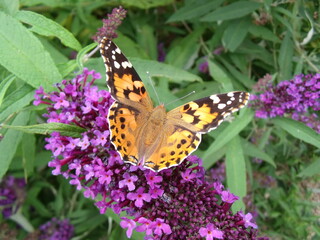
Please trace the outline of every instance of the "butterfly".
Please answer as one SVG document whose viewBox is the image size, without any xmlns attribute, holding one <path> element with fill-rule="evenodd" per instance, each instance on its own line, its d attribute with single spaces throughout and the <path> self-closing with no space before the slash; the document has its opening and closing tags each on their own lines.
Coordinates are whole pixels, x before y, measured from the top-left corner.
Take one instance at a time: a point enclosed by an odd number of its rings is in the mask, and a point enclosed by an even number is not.
<svg viewBox="0 0 320 240">
<path fill-rule="evenodd" d="M 100 51 L 105 64 L 107 84 L 111 94 L 115 101 L 110 108 L 108 117 L 111 141 L 125 163 L 142 166 L 156 172 L 181 164 L 184 159 L 197 149 L 201 140 L 201 135 L 215 129 L 227 116 L 243 107 L 247 104 L 249 97 L 249 93 L 238 91 L 214 95 L 193 101 L 187 103 L 172 110 L 167 112 L 163 104 L 155 107 L 142 81 L 130 62 L 116 45 L 109 39 L 105 37 L 100 41 Z"/>
</svg>

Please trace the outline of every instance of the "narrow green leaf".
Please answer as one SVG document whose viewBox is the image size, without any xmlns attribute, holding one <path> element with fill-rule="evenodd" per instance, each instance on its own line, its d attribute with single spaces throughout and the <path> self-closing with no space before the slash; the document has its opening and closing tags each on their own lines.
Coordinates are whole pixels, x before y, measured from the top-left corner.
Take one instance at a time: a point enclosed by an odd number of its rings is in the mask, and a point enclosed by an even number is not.
<svg viewBox="0 0 320 240">
<path fill-rule="evenodd" d="M 227 185 L 230 191 L 234 194 L 240 197 L 240 200 L 236 202 L 232 207 L 233 212 L 246 209 L 242 199 L 246 194 L 246 175 L 245 160 L 244 155 L 239 136 L 235 136 L 227 145 L 226 158 L 226 167 Z"/>
<path fill-rule="evenodd" d="M 215 152 L 215 154 L 210 156 L 210 159 L 208 159 L 205 161 L 203 161 L 203 166 L 205 169 L 209 169 L 211 167 L 226 154 L 227 149 L 226 145 Z M 205 151 L 201 151 L 198 149 L 195 153 L 195 155 L 199 156 L 202 160 L 202 157 L 205 153 Z"/>
<path fill-rule="evenodd" d="M 246 18 L 241 19 L 233 21 L 233 22 L 229 24 L 223 35 L 222 42 L 225 48 L 233 52 L 239 47 L 247 35 L 249 27 L 251 24 L 250 19 Z"/>
<path fill-rule="evenodd" d="M 93 42 L 95 43 L 90 44 L 79 51 L 77 57 L 77 63 L 80 69 L 82 69 L 84 64 L 88 59 L 86 58 L 86 54 L 90 51 L 96 47 L 98 47 L 97 44 L 98 43 Z"/>
<path fill-rule="evenodd" d="M 172 15 L 170 17 L 167 21 L 167 23 L 169 23 L 179 21 L 183 21 L 198 18 L 204 16 L 204 15 L 220 6 L 223 1 L 224 0 L 217 0 L 213 1 L 210 1 L 202 3 L 199 4 L 198 1 L 194 1 L 194 3 L 189 5 L 185 5 L 185 6 L 179 9 Z"/>
<path fill-rule="evenodd" d="M 39 40 L 26 28 L 18 21 L 14 18 L 0 11 L 0 23 L 1 21 L 0 30 L 0 64 L 4 66 L 7 70 L 11 72 L 27 83 L 37 88 L 41 85 L 48 91 L 53 89 L 53 84 L 62 80 L 62 78 L 55 65 L 49 53 L 44 48 Z"/>
<path fill-rule="evenodd" d="M 282 118 L 278 117 L 273 119 L 272 122 L 276 125 L 280 127 L 296 138 L 297 138 L 312 145 L 318 147 L 316 148 L 320 148 L 320 135 L 310 128 L 304 124 L 300 122 L 293 120 L 294 119 Z"/>
<path fill-rule="evenodd" d="M 284 38 L 281 45 L 278 59 L 279 65 L 279 71 L 280 69 L 279 78 L 281 80 L 287 80 L 291 78 L 293 69 L 292 59 L 293 57 L 294 46 L 293 42 L 289 33 L 287 33 Z"/>
<path fill-rule="evenodd" d="M 318 158 L 314 161 L 308 166 L 301 171 L 298 175 L 300 177 L 311 177 L 315 175 L 320 173 L 320 158 Z"/>
<path fill-rule="evenodd" d="M 221 7 L 214 11 L 206 15 L 202 18 L 199 20 L 207 22 L 220 21 L 234 19 L 242 17 L 251 13 L 260 7 L 261 5 L 260 3 L 248 1 L 238 1 L 225 6 Z"/>
<path fill-rule="evenodd" d="M 19 87 L 14 91 L 10 94 L 4 98 L 2 105 L 0 107 L 0 121 L 2 121 L 10 115 L 21 110 L 22 109 L 27 105 L 34 99 L 34 89 L 30 86 L 27 84 L 25 84 L 20 87 Z"/>
<path fill-rule="evenodd" d="M 274 167 L 276 167 L 276 165 L 272 158 L 267 154 L 258 148 L 258 147 L 251 143 L 243 139 L 242 138 L 241 145 L 242 143 L 242 148 L 245 149 L 245 155 L 247 155 L 251 157 L 260 159 L 265 161 L 272 165 Z"/>
<path fill-rule="evenodd" d="M 58 132 L 62 135 L 64 136 L 77 137 L 81 137 L 81 133 L 85 132 L 87 130 L 85 129 L 74 125 L 70 125 L 61 123 L 47 123 L 45 124 L 41 124 L 25 126 L 19 125 L 15 126 L 11 125 L 3 125 L 3 128 L 6 128 L 18 130 L 27 133 L 29 133 L 47 135 L 53 132 Z"/>
<path fill-rule="evenodd" d="M 219 65 L 219 64 L 212 60 L 208 60 L 209 72 L 213 79 L 222 84 L 222 87 L 223 91 L 232 91 L 233 89 L 232 83 L 231 79 L 223 68 L 223 67 Z"/>
<path fill-rule="evenodd" d="M 22 157 L 23 167 L 25 172 L 25 176 L 26 178 L 30 176 L 33 172 L 34 166 L 36 146 L 36 140 L 34 135 L 32 134 L 23 134 L 22 141 Z"/>
<path fill-rule="evenodd" d="M 131 7 L 135 7 L 143 9 L 148 9 L 154 7 L 164 6 L 172 4 L 175 1 L 173 0 L 138 0 L 140 1 L 134 0 L 122 0 L 121 3 L 122 4 L 125 6 Z"/>
<path fill-rule="evenodd" d="M 280 41 L 280 40 L 272 31 L 265 27 L 256 25 L 255 24 L 251 24 L 250 29 L 249 27 L 249 32 L 253 35 L 259 38 L 260 38 L 277 43 L 281 42 Z"/>
<path fill-rule="evenodd" d="M 239 134 L 241 130 L 245 128 L 251 121 L 253 118 L 254 114 L 250 109 L 246 108 L 246 109 L 241 110 L 242 112 L 239 117 L 233 120 L 233 122 L 228 125 L 216 138 L 215 140 L 206 151 L 204 155 L 203 156 L 203 160 L 205 161 L 209 161 L 212 154 L 213 155 L 222 147 L 226 145 L 232 139 Z"/>
<path fill-rule="evenodd" d="M 138 34 L 137 39 L 139 45 L 145 49 L 150 59 L 157 60 L 157 54 L 158 56 L 157 49 L 157 41 L 154 33 L 154 29 L 149 25 L 147 24 L 145 24 L 140 27 L 140 34 Z"/>
<path fill-rule="evenodd" d="M 198 27 L 197 30 L 185 37 L 177 40 L 175 42 L 170 49 L 167 55 L 166 56 L 166 62 L 180 68 L 188 69 L 189 68 L 193 65 L 196 57 L 197 57 L 200 46 L 197 44 L 202 33 L 204 32 L 205 28 L 203 27 Z"/>
<path fill-rule="evenodd" d="M 59 24 L 52 20 L 47 18 L 44 16 L 34 12 L 28 11 L 20 11 L 14 16 L 19 20 L 32 26 L 30 30 L 40 35 L 47 36 L 52 36 L 56 37 L 61 40 L 62 43 L 66 46 L 78 51 L 79 50 L 81 49 L 81 45 L 78 41 L 73 35 L 73 34 Z"/>
<path fill-rule="evenodd" d="M 15 78 L 14 76 L 10 75 L 9 76 L 2 80 L 2 82 L 0 82 L 0 107 L 1 107 L 3 100 L 7 90 Z"/>
<path fill-rule="evenodd" d="M 16 152 L 16 150 L 21 140 L 22 136 L 22 132 L 17 131 L 12 129 L 8 129 L 10 130 L 7 130 L 3 137 L 3 138 L 0 142 L 0 179 L 2 178 L 7 171 L 12 160 Z M 26 125 L 29 120 L 30 112 L 25 111 L 20 113 L 15 117 L 15 118 L 12 123 L 12 125 Z"/>
</svg>

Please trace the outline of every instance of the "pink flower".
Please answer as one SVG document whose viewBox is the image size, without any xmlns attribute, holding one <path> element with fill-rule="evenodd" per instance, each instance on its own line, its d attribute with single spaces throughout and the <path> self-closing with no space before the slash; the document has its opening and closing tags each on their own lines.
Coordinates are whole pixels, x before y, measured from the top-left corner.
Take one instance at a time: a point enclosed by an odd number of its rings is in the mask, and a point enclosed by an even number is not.
<svg viewBox="0 0 320 240">
<path fill-rule="evenodd" d="M 251 222 L 251 221 L 253 217 L 251 213 L 247 213 L 245 216 L 244 214 L 241 210 L 239 213 L 242 218 L 243 216 L 244 225 L 247 229 L 249 226 L 255 229 L 259 228 L 258 227 L 255 223 Z"/>
<path fill-rule="evenodd" d="M 164 220 L 159 218 L 157 218 L 156 221 L 153 222 L 154 232 L 156 234 L 160 236 L 164 233 L 167 234 L 171 234 L 171 228 L 168 224 L 164 223 Z"/>
<path fill-rule="evenodd" d="M 128 219 L 124 217 L 121 217 L 122 221 L 120 222 L 120 226 L 123 228 L 127 228 L 126 234 L 128 238 L 131 238 L 133 229 L 136 227 L 136 222 L 131 219 Z"/>
<path fill-rule="evenodd" d="M 205 228 L 203 227 L 200 228 L 199 233 L 201 236 L 202 237 L 206 237 L 206 240 L 213 240 L 214 238 L 217 239 L 223 239 L 223 231 L 219 230 L 211 223 L 209 223 Z"/>
<path fill-rule="evenodd" d="M 138 177 L 134 175 L 130 176 L 130 174 L 126 172 L 125 174 L 124 172 L 123 178 L 124 176 L 124 180 L 119 181 L 119 188 L 124 188 L 122 187 L 127 186 L 130 192 L 131 191 L 135 189 L 134 181 L 135 183 L 138 179 Z"/>
<path fill-rule="evenodd" d="M 135 202 L 135 206 L 139 208 L 141 208 L 143 206 L 143 202 L 146 201 L 146 202 L 150 202 L 151 198 L 150 194 L 146 193 L 144 193 L 144 188 L 142 187 L 140 187 L 137 191 L 136 193 L 129 193 L 127 194 L 127 198 Z"/>
</svg>

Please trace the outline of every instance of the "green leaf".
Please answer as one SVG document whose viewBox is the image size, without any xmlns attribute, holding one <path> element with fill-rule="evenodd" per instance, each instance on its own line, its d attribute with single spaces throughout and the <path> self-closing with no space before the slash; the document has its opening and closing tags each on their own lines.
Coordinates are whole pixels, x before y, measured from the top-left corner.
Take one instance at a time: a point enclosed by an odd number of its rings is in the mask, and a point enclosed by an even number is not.
<svg viewBox="0 0 320 240">
<path fill-rule="evenodd" d="M 97 43 L 93 42 L 95 43 L 90 44 L 79 51 L 79 52 L 77 56 L 77 63 L 80 69 L 83 69 L 83 64 L 84 66 L 83 62 L 84 64 L 88 59 L 86 58 L 86 54 L 90 51 L 96 47 L 98 48 Z"/>
<path fill-rule="evenodd" d="M 247 1 L 238 1 L 225 6 L 221 7 L 214 11 L 206 15 L 202 18 L 199 20 L 208 22 L 219 21 L 234 19 L 242 17 L 247 15 L 251 13 L 260 7 L 261 5 L 260 3 Z"/>
<path fill-rule="evenodd" d="M 53 132 L 58 132 L 62 135 L 64 136 L 77 137 L 81 137 L 81 133 L 85 132 L 87 130 L 86 129 L 73 125 L 66 124 L 53 122 L 53 123 L 38 124 L 36 125 L 23 126 L 3 125 L 4 128 L 6 128 L 18 130 L 27 133 L 29 133 L 47 135 Z"/>
<path fill-rule="evenodd" d="M 164 63 L 161 63 L 157 61 L 150 60 L 146 60 L 134 58 L 130 58 L 130 60 L 136 70 L 139 74 L 139 75 L 143 80 L 149 78 L 147 71 L 149 72 L 150 76 L 155 77 L 164 77 L 170 79 L 171 82 L 181 83 L 183 81 L 189 82 L 198 81 L 202 81 L 202 79 L 198 76 L 181 69 Z"/>
<path fill-rule="evenodd" d="M 34 99 L 34 89 L 30 86 L 28 84 L 24 84 L 11 93 L 5 97 L 1 106 L 0 107 L 0 121 L 2 121 L 9 116 L 9 115 L 19 111 L 24 108 L 24 107 L 30 103 L 30 101 Z"/>
<path fill-rule="evenodd" d="M 138 44 L 144 48 L 142 49 L 145 49 L 150 59 L 157 60 L 157 54 L 158 56 L 157 49 L 157 41 L 154 32 L 154 30 L 150 25 L 144 24 L 139 29 L 140 34 L 138 34 L 137 38 Z"/>
<path fill-rule="evenodd" d="M 231 79 L 223 68 L 223 67 L 219 65 L 219 64 L 212 60 L 208 60 L 209 72 L 213 79 L 220 83 L 221 83 L 223 91 L 232 91 L 233 89 L 232 83 Z"/>
<path fill-rule="evenodd" d="M 245 153 L 245 155 L 247 155 L 251 157 L 260 159 L 265 161 L 272 165 L 274 167 L 276 167 L 276 165 L 272 158 L 267 154 L 258 148 L 258 147 L 251 143 L 243 139 L 242 138 L 241 145 L 242 143 L 242 148 L 246 150 Z"/>
<path fill-rule="evenodd" d="M 82 48 L 80 43 L 78 41 L 73 35 L 73 34 L 59 24 L 52 20 L 47 18 L 44 16 L 34 12 L 28 11 L 20 11 L 14 16 L 19 20 L 32 26 L 30 30 L 40 35 L 47 36 L 49 37 L 52 36 L 56 37 L 61 40 L 62 43 L 66 46 L 78 51 Z"/>
<path fill-rule="evenodd" d="M 15 78 L 13 75 L 9 75 L 9 76 L 2 80 L 2 82 L 0 82 L 0 107 L 1 107 L 3 100 L 7 90 Z"/>
<path fill-rule="evenodd" d="M 320 173 L 320 158 L 318 158 L 308 166 L 301 171 L 298 175 L 300 177 L 311 177 L 315 175 Z"/>
<path fill-rule="evenodd" d="M 284 38 L 281 45 L 278 59 L 279 65 L 279 71 L 280 69 L 279 78 L 281 80 L 287 80 L 291 78 L 292 76 L 293 66 L 292 62 L 294 47 L 293 40 L 292 42 L 291 35 L 288 33 L 287 33 Z"/>
<path fill-rule="evenodd" d="M 253 118 L 254 114 L 250 109 L 247 108 L 242 110 L 240 116 L 233 120 L 233 122 L 228 125 L 216 138 L 215 140 L 206 151 L 204 155 L 203 156 L 203 160 L 205 161 L 209 161 L 212 154 L 213 155 L 214 155 L 216 151 L 217 151 L 224 146 L 236 136 L 250 123 Z"/>
<path fill-rule="evenodd" d="M 140 1 L 134 0 L 122 0 L 121 3 L 121 5 L 135 7 L 143 9 L 146 9 L 154 7 L 164 6 L 172 4 L 175 1 L 173 0 L 138 0 Z"/>
<path fill-rule="evenodd" d="M 7 171 L 12 160 L 16 152 L 18 146 L 22 138 L 22 132 L 17 131 L 12 129 L 8 129 L 5 133 L 2 140 L 0 142 L 0 151 L 1 155 L 0 168 L 0 179 L 3 179 L 2 178 Z M 26 125 L 29 120 L 30 112 L 25 111 L 20 113 L 15 117 L 15 118 L 12 123 L 12 125 Z"/>
<path fill-rule="evenodd" d="M 53 84 L 61 81 L 62 78 L 51 57 L 47 51 L 43 47 L 39 40 L 19 22 L 14 18 L 0 11 L 0 23 L 1 21 L 0 30 L 0 64 L 4 66 L 7 70 L 11 72 L 27 83 L 37 88 L 42 85 L 46 91 L 53 89 Z"/>
<path fill-rule="evenodd" d="M 255 24 L 251 24 L 250 29 L 249 27 L 249 32 L 253 35 L 259 38 L 263 39 L 277 43 L 281 42 L 280 41 L 280 40 L 272 31 L 265 27 L 256 25 Z"/>
<path fill-rule="evenodd" d="M 250 19 L 246 18 L 241 19 L 233 21 L 231 24 L 229 24 L 223 35 L 222 42 L 225 48 L 229 49 L 233 53 L 241 44 L 245 38 L 248 32 L 249 27 L 251 24 Z"/>
<path fill-rule="evenodd" d="M 277 118 L 272 119 L 272 122 L 276 125 L 280 127 L 296 138 L 317 147 L 318 148 L 320 148 L 320 135 L 310 128 L 304 124 L 300 122 L 293 120 L 294 119 L 282 118 L 279 117 Z"/>
<path fill-rule="evenodd" d="M 202 3 L 199 4 L 198 1 L 194 1 L 194 3 L 192 4 L 186 5 L 183 7 L 177 10 L 167 21 L 167 23 L 178 21 L 183 21 L 198 18 L 204 16 L 204 15 L 220 6 L 223 1 L 224 0 L 216 0 L 214 1 L 210 1 Z"/>
<path fill-rule="evenodd" d="M 180 68 L 188 69 L 189 68 L 193 65 L 196 57 L 197 57 L 198 53 L 200 47 L 198 43 L 199 39 L 205 28 L 201 27 L 198 28 L 198 29 L 185 37 L 181 39 L 176 40 L 175 44 L 172 44 L 172 46 L 169 51 L 166 57 L 166 62 Z"/>
<path fill-rule="evenodd" d="M 32 134 L 23 134 L 22 141 L 22 157 L 23 167 L 25 172 L 25 176 L 26 178 L 30 176 L 33 172 L 34 166 L 35 157 L 36 147 L 36 140 L 34 135 Z"/>
<path fill-rule="evenodd" d="M 1 0 L 0 3 L 0 11 L 2 11 L 10 15 L 14 15 L 19 9 L 19 0 Z"/>
<path fill-rule="evenodd" d="M 245 205 L 241 200 L 246 194 L 246 175 L 245 160 L 244 155 L 239 136 L 235 136 L 227 145 L 226 158 L 226 167 L 227 185 L 230 191 L 234 194 L 240 197 L 240 201 L 235 202 L 232 207 L 233 212 L 245 209 Z"/>
</svg>

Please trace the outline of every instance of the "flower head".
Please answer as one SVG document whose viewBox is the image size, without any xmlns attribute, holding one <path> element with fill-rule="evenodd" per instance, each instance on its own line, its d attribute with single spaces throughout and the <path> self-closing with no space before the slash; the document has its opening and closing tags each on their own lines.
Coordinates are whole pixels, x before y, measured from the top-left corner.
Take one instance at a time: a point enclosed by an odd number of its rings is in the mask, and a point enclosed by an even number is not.
<svg viewBox="0 0 320 240">
<path fill-rule="evenodd" d="M 303 74 L 297 75 L 291 80 L 281 82 L 275 86 L 272 85 L 270 75 L 267 76 L 260 80 L 254 89 L 263 93 L 252 95 L 252 102 L 251 106 L 256 109 L 255 116 L 259 118 L 272 118 L 278 116 L 286 116 L 299 121 L 303 122 L 308 126 L 312 128 L 320 134 L 320 122 L 316 113 L 320 110 L 320 73 L 304 75 Z"/>
<path fill-rule="evenodd" d="M 223 239 L 223 231 L 222 231 L 218 229 L 211 223 L 210 223 L 205 227 L 201 227 L 199 231 L 199 233 L 202 237 L 206 237 L 206 240 L 221 239 Z"/>
<path fill-rule="evenodd" d="M 40 92 L 36 99 L 36 103 L 40 102 L 48 105 L 48 114 L 44 115 L 49 123 L 53 115 L 58 120 L 55 116 L 59 115 L 64 123 L 77 125 L 83 128 L 84 132 L 78 137 L 63 136 L 58 133 L 53 133 L 46 139 L 47 143 L 46 148 L 52 151 L 54 158 L 47 164 L 53 168 L 53 174 L 62 175 L 80 190 L 82 189 L 86 197 L 95 198 L 99 196 L 100 200 L 95 203 L 102 215 L 109 208 L 123 216 L 121 226 L 127 229 L 127 236 L 130 237 L 134 229 L 146 232 L 146 238 L 159 239 L 200 239 L 199 229 L 207 227 L 208 223 L 215 223 L 215 226 L 231 239 L 237 239 L 241 236 L 254 239 L 265 239 L 256 237 L 258 232 L 253 228 L 246 229 L 243 224 L 236 225 L 244 219 L 238 214 L 233 214 L 229 209 L 233 202 L 228 203 L 228 208 L 225 207 L 226 203 L 222 199 L 223 185 L 219 183 L 206 181 L 201 159 L 195 156 L 190 156 L 178 166 L 156 173 L 142 167 L 125 164 L 109 139 L 108 111 L 113 102 L 109 93 L 103 90 L 92 90 L 94 81 L 100 76 L 93 71 L 86 70 L 70 81 L 63 81 L 58 91 L 64 92 L 64 99 L 70 103 L 58 109 L 53 106 L 57 103 L 51 100 L 50 95 L 63 96 L 58 92 L 48 93 Z M 90 111 L 83 106 L 91 106 Z"/>
<path fill-rule="evenodd" d="M 26 193 L 24 188 L 26 184 L 24 179 L 22 178 L 16 178 L 12 176 L 9 176 L 4 178 L 0 184 L 0 205 L 2 208 L 2 214 L 4 218 L 8 218 L 12 215 L 18 210 L 25 198 Z"/>
<path fill-rule="evenodd" d="M 99 28 L 97 33 L 94 35 L 92 39 L 97 42 L 101 42 L 99 41 L 105 36 L 110 39 L 112 39 L 117 38 L 118 34 L 117 36 L 116 30 L 122 22 L 123 19 L 125 18 L 127 11 L 120 6 L 119 8 L 114 8 L 111 14 L 108 14 L 108 17 L 109 18 L 101 20 L 103 21 L 103 27 Z"/>
<path fill-rule="evenodd" d="M 71 225 L 68 219 L 63 220 L 59 220 L 55 218 L 52 218 L 51 220 L 44 224 L 39 227 L 40 233 L 38 240 L 39 239 L 53 239 L 66 240 L 70 240 L 72 237 L 74 233 L 74 228 L 72 224 Z"/>
</svg>

